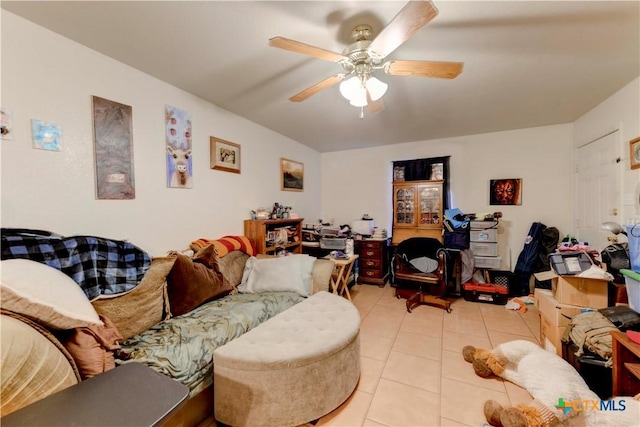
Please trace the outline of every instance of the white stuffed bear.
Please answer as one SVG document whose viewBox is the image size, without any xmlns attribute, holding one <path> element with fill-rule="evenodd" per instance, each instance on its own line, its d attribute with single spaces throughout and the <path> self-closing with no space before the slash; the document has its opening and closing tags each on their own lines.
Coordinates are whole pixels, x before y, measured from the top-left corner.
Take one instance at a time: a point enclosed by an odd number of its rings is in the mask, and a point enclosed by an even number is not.
<svg viewBox="0 0 640 427">
<path fill-rule="evenodd" d="M 462 351 L 466 361 L 473 363 L 475 374 L 485 377 L 495 374 L 525 389 L 535 398 L 531 404 L 503 410 L 502 406 L 493 400 L 485 402 L 485 416 L 491 425 L 502 427 L 549 427 L 558 425 L 611 426 L 640 426 L 640 402 L 632 397 L 618 397 L 603 402 L 588 386 L 576 370 L 565 360 L 533 343 L 525 340 L 516 340 L 504 343 L 490 351 L 467 346 Z"/>
</svg>

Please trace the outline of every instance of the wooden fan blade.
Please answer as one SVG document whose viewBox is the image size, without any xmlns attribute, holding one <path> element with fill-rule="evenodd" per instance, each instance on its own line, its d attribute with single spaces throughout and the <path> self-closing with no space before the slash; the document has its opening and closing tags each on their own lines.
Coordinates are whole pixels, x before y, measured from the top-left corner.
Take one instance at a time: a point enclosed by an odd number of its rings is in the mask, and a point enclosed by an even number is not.
<svg viewBox="0 0 640 427">
<path fill-rule="evenodd" d="M 374 101 L 371 99 L 369 91 L 368 90 L 366 91 L 367 97 L 367 112 L 371 114 L 374 114 L 384 110 L 385 106 L 383 101 L 382 98 L 378 99 L 379 100 Z"/>
<path fill-rule="evenodd" d="M 392 75 L 404 75 L 424 77 L 430 77 L 452 79 L 458 76 L 462 71 L 464 63 L 450 62 L 420 61 L 400 60 L 391 60 L 386 63 L 384 67 L 385 72 Z"/>
<path fill-rule="evenodd" d="M 410 1 L 401 10 L 370 44 L 369 49 L 371 51 L 381 58 L 386 57 L 414 34 L 418 30 L 434 18 L 439 12 L 430 0 L 422 0 L 420 1 Z"/>
<path fill-rule="evenodd" d="M 345 75 L 343 74 L 338 74 L 327 78 L 289 98 L 290 101 L 295 102 L 300 102 L 319 92 L 332 86 L 344 79 Z"/>
<path fill-rule="evenodd" d="M 339 62 L 346 59 L 346 57 L 340 54 L 317 47 L 293 40 L 278 36 L 269 39 L 269 46 L 275 47 L 294 52 L 310 56 L 330 62 Z"/>
</svg>

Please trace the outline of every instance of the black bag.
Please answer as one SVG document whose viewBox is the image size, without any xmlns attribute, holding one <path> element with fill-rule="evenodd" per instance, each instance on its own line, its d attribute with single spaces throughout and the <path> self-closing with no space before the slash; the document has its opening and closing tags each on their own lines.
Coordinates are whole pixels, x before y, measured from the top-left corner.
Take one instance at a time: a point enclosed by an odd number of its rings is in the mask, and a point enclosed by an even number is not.
<svg viewBox="0 0 640 427">
<path fill-rule="evenodd" d="M 528 295 L 530 291 L 529 288 L 529 281 L 532 274 L 538 270 L 540 263 L 540 254 L 542 246 L 542 233 L 548 227 L 541 222 L 534 222 L 531 226 L 528 234 L 525 239 L 524 246 L 518 257 L 514 272 L 520 277 L 519 295 Z M 551 288 L 550 282 L 547 289 Z"/>
<path fill-rule="evenodd" d="M 614 277 L 614 283 L 625 283 L 624 277 L 620 274 L 619 270 L 624 269 L 630 269 L 630 260 L 628 242 L 616 243 L 605 247 L 601 253 L 602 262 L 607 266 L 607 271 L 611 273 Z"/>
<path fill-rule="evenodd" d="M 447 229 L 447 227 L 444 228 L 444 244 L 445 248 L 452 249 L 457 249 L 462 250 L 469 249 L 470 245 L 470 227 L 468 222 L 461 227 L 452 229 L 451 231 Z"/>
</svg>

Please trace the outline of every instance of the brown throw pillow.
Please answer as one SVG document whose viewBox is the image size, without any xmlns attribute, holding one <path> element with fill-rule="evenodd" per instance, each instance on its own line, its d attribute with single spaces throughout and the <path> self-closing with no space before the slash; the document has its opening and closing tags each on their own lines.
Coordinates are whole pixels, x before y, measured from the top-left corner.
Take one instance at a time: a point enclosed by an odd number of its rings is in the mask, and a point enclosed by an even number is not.
<svg viewBox="0 0 640 427">
<path fill-rule="evenodd" d="M 151 266 L 139 284 L 131 291 L 125 294 L 106 297 L 104 296 L 91 302 L 98 314 L 106 316 L 114 323 L 125 340 L 147 330 L 152 326 L 169 317 L 169 309 L 166 302 L 166 287 L 167 277 L 175 262 L 176 256 L 170 256 L 153 258 Z"/>
<path fill-rule="evenodd" d="M 193 259 L 179 253 L 173 267 L 167 278 L 167 288 L 171 312 L 175 317 L 187 313 L 206 302 L 227 295 L 233 288 L 218 269 L 217 259 L 214 250 L 212 255 L 197 253 Z"/>
<path fill-rule="evenodd" d="M 107 317 L 100 315 L 100 320 L 104 322 L 104 326 L 98 325 L 91 325 L 87 327 L 75 328 L 68 339 L 65 340 L 63 344 L 72 355 L 77 365 L 83 380 L 87 379 L 107 371 L 116 367 L 113 351 L 120 348 L 119 342 L 123 339 L 116 327 Z"/>
</svg>

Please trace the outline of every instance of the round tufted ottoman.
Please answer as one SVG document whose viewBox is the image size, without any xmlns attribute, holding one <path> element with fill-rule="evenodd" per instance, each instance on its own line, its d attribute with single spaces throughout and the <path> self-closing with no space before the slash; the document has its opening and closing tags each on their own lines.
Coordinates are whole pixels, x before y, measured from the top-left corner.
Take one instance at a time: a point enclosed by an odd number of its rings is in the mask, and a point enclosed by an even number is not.
<svg viewBox="0 0 640 427">
<path fill-rule="evenodd" d="M 358 310 L 347 300 L 337 295 L 322 291 L 272 318 L 238 338 L 219 348 L 214 353 L 214 407 L 216 421 L 233 426 L 295 426 L 315 420 L 332 411 L 345 401 L 355 389 L 360 375 L 360 354 L 359 339 L 360 317 Z"/>
</svg>

